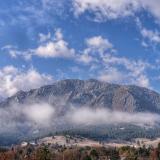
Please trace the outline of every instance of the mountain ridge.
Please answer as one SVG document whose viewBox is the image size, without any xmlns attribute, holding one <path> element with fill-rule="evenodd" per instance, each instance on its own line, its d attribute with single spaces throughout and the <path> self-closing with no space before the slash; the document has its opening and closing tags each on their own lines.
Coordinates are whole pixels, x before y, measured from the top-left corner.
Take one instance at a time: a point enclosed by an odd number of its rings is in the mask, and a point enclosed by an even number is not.
<svg viewBox="0 0 160 160">
<path fill-rule="evenodd" d="M 0 102 L 0 107 L 6 107 L 10 106 L 14 104 L 36 103 L 43 102 L 48 103 L 54 106 L 62 106 L 62 108 L 66 108 L 67 105 L 71 106 L 80 106 L 78 107 L 86 106 L 94 108 L 103 107 L 108 109 L 129 112 L 147 112 L 160 113 L 160 94 L 156 92 L 146 88 L 133 85 L 123 85 L 113 84 L 96 80 L 96 79 L 83 80 L 73 79 L 68 79 L 64 80 L 58 81 L 50 85 L 43 86 L 37 89 L 33 89 L 29 91 L 19 91 L 14 95 L 8 98 L 2 102 Z"/>
</svg>

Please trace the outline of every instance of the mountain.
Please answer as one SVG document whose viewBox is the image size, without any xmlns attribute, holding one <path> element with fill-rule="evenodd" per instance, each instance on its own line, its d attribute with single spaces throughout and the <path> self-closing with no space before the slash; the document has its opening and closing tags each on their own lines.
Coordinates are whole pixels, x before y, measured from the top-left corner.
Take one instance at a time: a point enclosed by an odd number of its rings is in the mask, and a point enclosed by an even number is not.
<svg viewBox="0 0 160 160">
<path fill-rule="evenodd" d="M 4 145 L 8 145 L 26 140 L 31 140 L 35 138 L 46 136 L 49 134 L 53 135 L 56 133 L 64 133 L 76 135 L 81 135 L 85 137 L 102 140 L 111 139 L 129 140 L 133 138 L 145 138 L 143 137 L 154 138 L 160 136 L 160 125 L 159 121 L 160 107 L 160 95 L 154 91 L 142 87 L 113 84 L 107 83 L 92 79 L 88 80 L 75 80 L 69 79 L 56 82 L 51 85 L 44 86 L 40 88 L 31 90 L 26 92 L 22 91 L 17 92 L 16 94 L 0 102 L 0 143 Z M 92 109 L 98 109 L 98 114 L 95 114 Z M 88 114 L 88 110 L 84 112 L 84 108 L 90 110 Z M 54 110 L 54 114 L 50 113 Z M 116 113 L 115 111 L 121 111 Z M 151 112 L 148 114 L 145 112 Z M 151 114 L 153 113 L 159 113 L 157 114 Z M 84 122 L 82 124 L 78 122 Z M 84 117 L 82 119 L 83 113 Z M 84 119 L 84 121 L 80 120 Z"/>
<path fill-rule="evenodd" d="M 88 80 L 76 80 L 69 79 L 65 80 L 59 81 L 51 85 L 44 86 L 38 89 L 34 89 L 27 92 L 20 91 L 13 96 L 8 98 L 4 101 L 0 103 L 0 107 L 8 107 L 14 104 L 18 104 L 33 103 L 43 102 L 48 103 L 54 106 L 57 106 L 63 110 L 67 109 L 68 106 L 74 106 L 78 107 L 87 106 L 92 108 L 103 107 L 113 110 L 124 111 L 132 113 L 133 112 L 145 112 L 160 113 L 160 95 L 154 91 L 144 88 L 132 85 L 130 86 L 124 85 L 120 85 L 107 83 L 92 79 Z"/>
</svg>

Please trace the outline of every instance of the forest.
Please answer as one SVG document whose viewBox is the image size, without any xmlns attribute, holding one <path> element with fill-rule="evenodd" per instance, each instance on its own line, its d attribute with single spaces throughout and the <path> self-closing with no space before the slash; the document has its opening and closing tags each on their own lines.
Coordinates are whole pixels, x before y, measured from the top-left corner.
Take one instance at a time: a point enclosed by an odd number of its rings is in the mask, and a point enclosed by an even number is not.
<svg viewBox="0 0 160 160">
<path fill-rule="evenodd" d="M 137 148 L 128 146 L 124 146 L 119 148 L 115 148 L 107 147 L 109 148 L 103 147 L 91 147 L 87 146 L 85 147 L 71 146 L 69 147 L 63 146 L 56 144 L 53 145 L 49 144 L 43 144 L 39 146 L 35 146 L 30 144 L 24 147 L 20 146 L 13 146 L 10 148 L 0 148 L 0 160 L 160 160 L 160 142 L 156 148 L 143 146 Z"/>
</svg>

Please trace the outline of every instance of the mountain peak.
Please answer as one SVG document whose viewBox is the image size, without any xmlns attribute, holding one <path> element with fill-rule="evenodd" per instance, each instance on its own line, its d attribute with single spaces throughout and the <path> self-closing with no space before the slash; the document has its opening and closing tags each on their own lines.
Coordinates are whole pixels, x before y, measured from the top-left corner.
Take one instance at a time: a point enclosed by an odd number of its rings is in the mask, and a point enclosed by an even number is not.
<svg viewBox="0 0 160 160">
<path fill-rule="evenodd" d="M 125 111 L 130 112 L 156 112 L 160 113 L 160 95 L 157 93 L 148 89 L 136 86 L 127 86 L 107 83 L 99 81 L 95 79 L 84 80 L 72 79 L 67 79 L 65 80 L 58 81 L 51 85 L 45 86 L 38 89 L 34 89 L 27 92 L 21 91 L 18 92 L 13 96 L 7 99 L 2 103 L 0 103 L 0 107 L 9 106 L 13 104 L 21 104 L 29 102 L 32 103 L 36 103 L 40 101 L 43 101 L 50 104 L 55 106 L 59 106 L 64 105 L 65 109 L 70 106 L 78 106 L 83 107 L 81 106 L 96 107 L 102 107 L 107 108 L 113 110 Z"/>
</svg>

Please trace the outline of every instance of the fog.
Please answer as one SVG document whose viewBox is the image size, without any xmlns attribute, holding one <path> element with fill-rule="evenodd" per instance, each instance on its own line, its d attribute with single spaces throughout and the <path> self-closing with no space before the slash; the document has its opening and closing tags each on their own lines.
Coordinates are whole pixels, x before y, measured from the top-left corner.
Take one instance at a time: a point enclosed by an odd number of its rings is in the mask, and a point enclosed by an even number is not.
<svg viewBox="0 0 160 160">
<path fill-rule="evenodd" d="M 23 105 L 14 105 L 10 107 L 2 108 L 0 110 L 0 134 L 7 133 L 26 131 L 31 130 L 33 131 L 40 128 L 45 130 L 46 128 L 50 128 L 51 132 L 53 130 L 54 126 L 59 125 L 63 123 L 65 127 L 73 125 L 79 125 L 83 126 L 88 125 L 102 125 L 127 123 L 131 124 L 140 125 L 155 125 L 158 121 L 158 124 L 160 120 L 160 116 L 158 114 L 146 113 L 128 113 L 124 112 L 112 111 L 102 108 L 96 109 L 92 109 L 88 107 L 79 107 L 75 106 L 73 107 L 65 106 L 66 110 L 62 116 L 58 116 L 56 109 L 58 106 L 55 107 L 50 105 L 46 103 L 38 103 L 31 105 L 27 104 Z"/>
<path fill-rule="evenodd" d="M 41 104 L 35 104 L 24 108 L 23 112 L 25 116 L 26 116 L 29 121 L 35 122 L 35 123 L 44 126 L 42 125 L 46 126 L 50 125 L 51 121 L 52 123 L 52 118 L 54 118 L 54 115 L 55 111 L 53 107 L 47 104 L 43 104 L 45 103 Z"/>
<path fill-rule="evenodd" d="M 160 121 L 160 117 L 158 114 L 146 113 L 131 113 L 115 111 L 111 111 L 103 108 L 99 109 L 93 109 L 86 107 L 82 107 L 84 108 L 74 109 L 69 113 L 68 118 L 72 123 L 86 125 L 98 125 L 109 124 L 113 124 L 128 123 L 138 125 L 153 125 Z"/>
<path fill-rule="evenodd" d="M 18 131 L 19 130 L 29 128 L 29 129 L 44 128 L 49 127 L 53 122 L 55 112 L 54 107 L 51 106 L 51 105 L 44 103 L 36 103 L 38 104 L 28 105 L 30 104 L 20 105 L 14 105 L 10 107 L 2 108 L 0 108 L 0 133 L 4 133 L 9 132 L 9 133 Z"/>
</svg>

